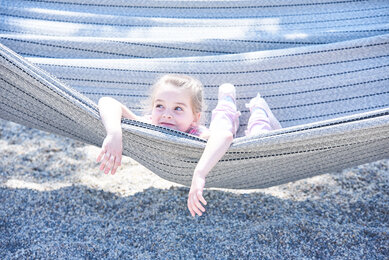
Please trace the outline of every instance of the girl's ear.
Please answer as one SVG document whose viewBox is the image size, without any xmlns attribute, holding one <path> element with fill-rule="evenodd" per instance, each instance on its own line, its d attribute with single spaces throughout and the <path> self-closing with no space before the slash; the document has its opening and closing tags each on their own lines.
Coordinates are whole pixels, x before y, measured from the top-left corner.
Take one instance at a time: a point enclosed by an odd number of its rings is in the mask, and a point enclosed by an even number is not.
<svg viewBox="0 0 389 260">
<path fill-rule="evenodd" d="M 197 125 L 198 124 L 200 120 L 201 114 L 200 112 L 196 113 L 194 115 L 194 120 L 192 124 L 195 125 Z"/>
</svg>

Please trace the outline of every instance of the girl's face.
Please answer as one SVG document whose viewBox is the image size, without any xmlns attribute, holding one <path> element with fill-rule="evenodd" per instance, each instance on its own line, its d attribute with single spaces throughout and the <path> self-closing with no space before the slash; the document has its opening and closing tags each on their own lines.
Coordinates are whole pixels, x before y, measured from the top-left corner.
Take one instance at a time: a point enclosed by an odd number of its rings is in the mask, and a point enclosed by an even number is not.
<svg viewBox="0 0 389 260">
<path fill-rule="evenodd" d="M 200 118 L 200 113 L 196 113 L 193 111 L 190 91 L 182 89 L 170 84 L 166 84 L 159 87 L 155 92 L 153 103 L 152 114 L 151 116 L 153 124 L 173 129 L 184 132 L 186 132 L 193 126 L 195 126 Z"/>
</svg>

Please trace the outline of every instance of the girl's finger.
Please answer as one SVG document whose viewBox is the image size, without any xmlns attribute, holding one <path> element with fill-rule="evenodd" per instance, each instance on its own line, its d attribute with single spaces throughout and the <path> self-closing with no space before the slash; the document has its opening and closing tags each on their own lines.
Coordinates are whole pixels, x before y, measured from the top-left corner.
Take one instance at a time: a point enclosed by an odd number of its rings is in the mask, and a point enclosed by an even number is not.
<svg viewBox="0 0 389 260">
<path fill-rule="evenodd" d="M 202 197 L 202 193 L 200 192 L 198 192 L 198 196 L 197 196 L 199 200 L 204 204 L 202 205 L 207 205 L 207 203 L 203 196 Z"/>
<path fill-rule="evenodd" d="M 115 175 L 115 173 L 117 169 L 120 165 L 120 157 L 119 159 L 116 157 L 113 167 L 111 171 L 112 176 L 114 173 Z"/>
<path fill-rule="evenodd" d="M 195 217 L 195 212 L 194 212 L 190 203 L 190 199 L 188 197 L 188 200 L 187 205 L 189 210 L 192 217 Z"/>
<path fill-rule="evenodd" d="M 115 163 L 116 164 L 119 166 L 121 166 L 122 155 L 120 154 L 116 156 Z"/>
<path fill-rule="evenodd" d="M 110 154 L 107 152 L 106 152 L 104 157 L 103 158 L 100 166 L 100 170 L 102 171 L 106 168 L 106 164 L 110 157 Z"/>
<path fill-rule="evenodd" d="M 111 170 L 114 164 L 114 161 L 115 159 L 113 155 L 112 154 L 108 161 L 105 169 L 105 173 L 108 174 Z"/>
<path fill-rule="evenodd" d="M 195 203 L 197 204 L 195 204 L 197 208 L 203 212 L 205 212 L 205 208 L 201 205 L 200 201 L 196 198 L 196 199 Z"/>
<path fill-rule="evenodd" d="M 106 164 L 106 160 L 103 159 L 100 165 L 100 169 L 99 167 L 100 171 L 103 171 L 105 168 Z"/>
<path fill-rule="evenodd" d="M 105 153 L 105 150 L 102 149 L 102 150 L 98 156 L 96 160 L 98 162 L 100 162 L 102 159 Z"/>
<path fill-rule="evenodd" d="M 195 207 L 203 212 L 205 211 L 204 207 L 202 206 L 199 200 L 198 195 L 194 194 L 193 195 L 194 200 L 193 198 L 193 200 Z M 202 192 L 197 192 L 200 193 Z"/>
<path fill-rule="evenodd" d="M 112 168 L 111 173 L 113 176 L 115 174 L 118 167 L 119 166 L 114 165 Z"/>
<path fill-rule="evenodd" d="M 192 197 L 192 201 L 191 205 L 192 203 L 192 208 L 195 212 L 196 213 L 200 216 L 202 215 L 202 213 L 198 208 L 196 205 L 198 203 L 199 203 L 197 199 L 197 196 L 196 198 L 194 194 Z"/>
</svg>

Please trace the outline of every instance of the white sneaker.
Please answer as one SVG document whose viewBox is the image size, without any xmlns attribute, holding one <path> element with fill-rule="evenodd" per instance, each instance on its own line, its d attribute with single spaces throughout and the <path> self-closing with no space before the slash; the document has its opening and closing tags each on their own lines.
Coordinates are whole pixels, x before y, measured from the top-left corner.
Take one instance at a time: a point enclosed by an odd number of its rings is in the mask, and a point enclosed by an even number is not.
<svg viewBox="0 0 389 260">
<path fill-rule="evenodd" d="M 231 98 L 233 103 L 235 104 L 236 102 L 236 91 L 234 85 L 229 83 L 225 83 L 219 86 L 218 95 L 218 99 L 219 101 L 229 99 L 226 97 L 230 97 Z"/>
<path fill-rule="evenodd" d="M 270 123 L 270 125 L 272 128 L 274 130 L 282 128 L 282 126 L 281 125 L 272 112 L 267 103 L 263 98 L 262 99 L 259 93 L 258 93 L 256 97 L 252 98 L 248 104 L 246 104 L 246 107 L 250 109 L 250 113 L 251 112 L 256 108 L 262 109 L 265 112 L 269 119 Z"/>
</svg>

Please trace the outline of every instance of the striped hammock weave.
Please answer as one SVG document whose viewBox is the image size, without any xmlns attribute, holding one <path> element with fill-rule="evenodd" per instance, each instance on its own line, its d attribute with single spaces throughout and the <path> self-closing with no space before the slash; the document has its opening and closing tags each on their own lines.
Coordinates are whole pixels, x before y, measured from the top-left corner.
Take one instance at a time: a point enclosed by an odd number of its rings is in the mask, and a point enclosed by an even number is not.
<svg viewBox="0 0 389 260">
<path fill-rule="evenodd" d="M 193 76 L 204 83 L 207 108 L 205 115 L 209 122 L 211 110 L 216 106 L 218 85 L 229 82 L 236 86 L 238 109 L 242 112 L 240 130 L 230 149 L 207 177 L 207 186 L 241 189 L 268 187 L 389 157 L 389 1 L 369 0 L 268 0 L 185 1 L 109 0 L 1 0 L 0 12 L 0 117 L 15 122 L 99 146 L 105 138 L 105 130 L 100 120 L 96 102 L 101 96 L 112 96 L 137 113 L 142 111 L 142 103 L 156 78 L 167 73 L 181 73 Z M 202 139 L 180 132 L 131 120 L 122 120 L 124 154 L 131 157 L 163 178 L 186 185 L 190 185 L 194 168 L 206 144 Z M 265 98 L 284 128 L 252 138 L 243 135 L 250 112 L 244 106 L 258 91 Z"/>
</svg>

